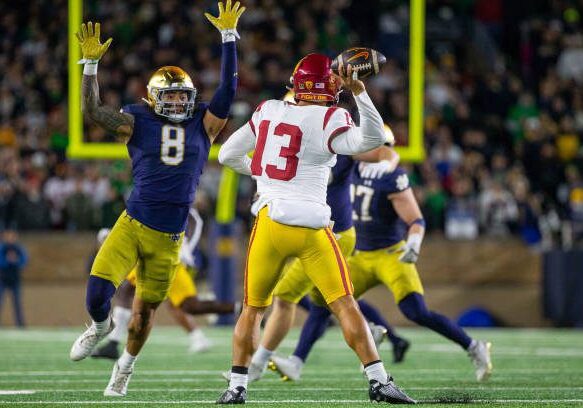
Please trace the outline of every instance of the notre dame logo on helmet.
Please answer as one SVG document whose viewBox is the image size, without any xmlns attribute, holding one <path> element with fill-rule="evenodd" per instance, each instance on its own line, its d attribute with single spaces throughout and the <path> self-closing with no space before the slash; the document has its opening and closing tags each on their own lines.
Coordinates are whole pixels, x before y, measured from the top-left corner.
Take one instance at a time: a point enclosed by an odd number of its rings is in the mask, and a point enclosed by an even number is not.
<svg viewBox="0 0 583 408">
<path fill-rule="evenodd" d="M 308 90 L 311 90 L 313 87 L 313 82 L 311 81 L 307 81 L 306 80 L 305 85 Z"/>
</svg>

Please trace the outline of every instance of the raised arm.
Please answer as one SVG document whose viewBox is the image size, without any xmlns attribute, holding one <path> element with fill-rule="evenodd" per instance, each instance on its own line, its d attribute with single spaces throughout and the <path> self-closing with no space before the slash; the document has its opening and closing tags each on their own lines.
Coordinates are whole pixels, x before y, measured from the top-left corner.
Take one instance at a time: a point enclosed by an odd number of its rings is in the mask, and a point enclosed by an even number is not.
<svg viewBox="0 0 583 408">
<path fill-rule="evenodd" d="M 212 142 L 226 124 L 231 105 L 233 101 L 237 86 L 237 64 L 236 39 L 240 37 L 236 29 L 238 20 L 245 10 L 245 7 L 240 7 L 238 0 L 232 7 L 231 0 L 227 0 L 225 8 L 222 2 L 218 2 L 219 14 L 217 18 L 205 12 L 206 18 L 221 32 L 222 38 L 222 49 L 221 72 L 220 83 L 208 107 L 203 119 L 203 123 L 208 136 Z"/>
<path fill-rule="evenodd" d="M 83 59 L 78 62 L 84 65 L 82 87 L 82 111 L 90 118 L 106 130 L 114 134 L 120 141 L 127 142 L 131 136 L 133 131 L 134 120 L 133 116 L 127 113 L 120 112 L 116 109 L 108 106 L 101 105 L 99 94 L 99 88 L 97 80 L 97 69 L 99 60 L 107 50 L 112 40 L 110 37 L 104 44 L 100 44 L 100 24 L 96 23 L 94 29 L 92 21 L 87 24 L 82 24 L 80 32 L 76 33 L 78 39 L 81 47 Z"/>
<path fill-rule="evenodd" d="M 345 132 L 335 135 L 331 135 L 328 144 L 333 152 L 340 154 L 352 155 L 366 152 L 381 146 L 385 143 L 393 143 L 392 134 L 385 133 L 384 123 L 380 114 L 377 110 L 367 93 L 364 85 L 361 81 L 357 79 L 356 74 L 352 72 L 352 67 L 349 65 L 345 76 L 341 70 L 340 72 L 344 88 L 349 89 L 353 93 L 360 115 L 360 128 L 348 127 Z"/>
</svg>

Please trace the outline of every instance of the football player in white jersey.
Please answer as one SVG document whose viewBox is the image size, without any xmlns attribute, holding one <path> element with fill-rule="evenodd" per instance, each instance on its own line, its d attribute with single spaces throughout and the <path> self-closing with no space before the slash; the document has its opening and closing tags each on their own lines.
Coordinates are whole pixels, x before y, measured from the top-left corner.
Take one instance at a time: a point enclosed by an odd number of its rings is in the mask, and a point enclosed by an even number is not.
<svg viewBox="0 0 583 408">
<path fill-rule="evenodd" d="M 346 76 L 338 77 L 332 73 L 330 58 L 320 54 L 309 54 L 296 65 L 292 79 L 297 104 L 278 100 L 269 100 L 259 105 L 249 122 L 235 132 L 220 150 L 219 161 L 243 174 L 251 175 L 257 182 L 258 198 L 251 209 L 257 218 L 250 237 L 245 274 L 243 311 L 235 327 L 233 339 L 233 364 L 228 388 L 216 402 L 229 404 L 245 402 L 248 382 L 248 367 L 259 340 L 260 323 L 266 307 L 271 304 L 273 291 L 284 263 L 289 258 L 298 257 L 302 263 L 305 272 L 322 294 L 333 313 L 338 317 L 346 341 L 363 363 L 369 383 L 370 400 L 397 403 L 415 403 L 394 384 L 380 359 L 367 325 L 352 295 L 353 289 L 345 260 L 330 228 L 330 209 L 326 203 L 326 192 L 330 169 L 336 163 L 336 154 L 352 155 L 378 148 L 386 142 L 383 120 L 367 94 L 364 85 L 349 68 Z M 356 128 L 348 111 L 336 106 L 341 85 L 354 94 L 361 119 L 361 128 Z M 247 155 L 253 148 L 255 152 L 251 160 Z"/>
</svg>

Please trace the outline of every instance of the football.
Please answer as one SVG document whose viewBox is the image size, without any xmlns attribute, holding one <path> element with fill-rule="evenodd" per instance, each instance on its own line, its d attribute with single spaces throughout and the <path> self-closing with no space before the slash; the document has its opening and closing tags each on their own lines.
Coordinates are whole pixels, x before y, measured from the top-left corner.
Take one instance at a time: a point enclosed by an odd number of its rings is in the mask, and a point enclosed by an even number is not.
<svg viewBox="0 0 583 408">
<path fill-rule="evenodd" d="M 346 69 L 348 65 L 352 65 L 353 69 L 358 69 L 359 75 L 359 79 L 365 78 L 379 73 L 381 68 L 386 62 L 386 57 L 382 54 L 374 49 L 361 47 L 354 47 L 344 51 L 335 58 L 332 62 L 331 68 L 337 75 L 339 69 L 343 68 Z"/>
</svg>

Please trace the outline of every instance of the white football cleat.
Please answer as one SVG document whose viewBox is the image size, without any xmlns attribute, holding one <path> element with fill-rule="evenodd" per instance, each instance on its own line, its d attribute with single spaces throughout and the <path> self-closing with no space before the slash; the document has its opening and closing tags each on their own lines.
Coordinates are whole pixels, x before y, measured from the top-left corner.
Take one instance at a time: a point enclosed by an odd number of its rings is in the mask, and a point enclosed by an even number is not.
<svg viewBox="0 0 583 408">
<path fill-rule="evenodd" d="M 100 332 L 96 329 L 95 323 L 91 324 L 84 333 L 79 336 L 74 343 L 70 351 L 70 359 L 74 361 L 79 361 L 90 355 L 98 343 L 114 329 L 115 325 L 112 318 L 109 316 L 110 322 L 108 328 Z"/>
<path fill-rule="evenodd" d="M 493 368 L 490 355 L 491 343 L 486 341 L 478 340 L 475 344 L 468 349 L 468 354 L 471 360 L 475 367 L 475 371 L 476 377 L 478 381 L 486 381 L 490 376 L 492 372 Z"/>
<path fill-rule="evenodd" d="M 301 359 L 293 355 L 286 358 L 273 355 L 270 360 L 269 368 L 279 373 L 284 381 L 290 380 L 291 381 L 297 381 L 300 379 L 303 366 Z"/>
<path fill-rule="evenodd" d="M 190 335 L 190 343 L 188 351 L 190 353 L 199 353 L 207 351 L 213 346 L 213 342 L 209 338 L 205 336 L 204 332 L 201 330 L 194 330 Z"/>
<path fill-rule="evenodd" d="M 133 372 L 133 370 L 129 372 L 125 373 L 120 372 L 118 363 L 116 360 L 110 380 L 104 392 L 104 396 L 113 397 L 122 397 L 126 396 L 128 384 Z"/>
<path fill-rule="evenodd" d="M 267 363 L 262 367 L 253 363 L 251 363 L 248 369 L 248 382 L 254 382 L 260 380 L 266 371 L 267 369 Z M 230 382 L 231 371 L 223 371 L 221 376 Z"/>
</svg>

